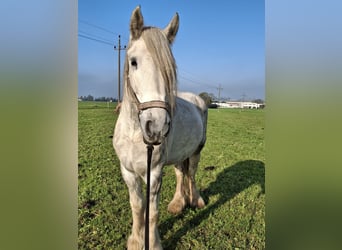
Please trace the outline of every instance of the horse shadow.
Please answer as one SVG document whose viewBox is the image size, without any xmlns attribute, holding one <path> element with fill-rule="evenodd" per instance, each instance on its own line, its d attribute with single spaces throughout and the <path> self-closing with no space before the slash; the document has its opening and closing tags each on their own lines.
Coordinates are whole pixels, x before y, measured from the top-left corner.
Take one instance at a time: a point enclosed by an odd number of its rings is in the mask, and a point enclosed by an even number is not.
<svg viewBox="0 0 342 250">
<path fill-rule="evenodd" d="M 208 218 L 213 212 L 225 203 L 252 185 L 257 184 L 261 186 L 261 190 L 258 196 L 265 193 L 265 166 L 262 161 L 252 160 L 244 160 L 246 161 L 241 161 L 231 166 L 226 168 L 217 176 L 216 180 L 209 184 L 209 186 L 200 192 L 202 197 L 206 203 L 206 207 L 198 211 L 198 212 L 193 218 L 188 221 L 169 238 L 163 241 L 163 245 L 165 249 L 175 250 L 176 246 L 175 242 L 179 242 L 182 237 L 187 233 L 187 231 L 196 227 L 204 220 Z M 162 222 L 159 227 L 162 239 L 168 229 L 172 228 L 176 222 L 185 216 L 181 214 L 170 218 Z M 219 194 L 219 199 L 213 203 L 208 203 L 210 197 Z M 211 166 L 206 168 L 209 171 L 215 168 Z"/>
</svg>

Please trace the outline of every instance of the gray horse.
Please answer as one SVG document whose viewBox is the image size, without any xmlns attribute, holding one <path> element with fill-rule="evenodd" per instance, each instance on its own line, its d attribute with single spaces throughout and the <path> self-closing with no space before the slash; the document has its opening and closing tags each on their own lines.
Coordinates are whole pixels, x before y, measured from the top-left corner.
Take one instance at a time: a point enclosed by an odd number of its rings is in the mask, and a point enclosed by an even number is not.
<svg viewBox="0 0 342 250">
<path fill-rule="evenodd" d="M 144 26 L 143 18 L 139 6 L 133 11 L 130 22 L 130 39 L 126 54 L 124 76 L 124 93 L 120 112 L 114 132 L 113 145 L 120 162 L 122 175 L 128 187 L 133 219 L 133 228 L 127 244 L 128 249 L 144 249 L 144 243 L 145 203 L 142 192 L 142 179 L 146 184 L 147 168 L 146 144 L 154 144 L 151 170 L 149 236 L 149 242 L 151 249 L 162 249 L 157 226 L 159 193 L 161 187 L 162 169 L 165 165 L 175 164 L 175 170 L 177 182 L 174 196 L 168 207 L 168 211 L 174 214 L 178 214 L 188 205 L 194 207 L 203 208 L 205 204 L 197 189 L 195 181 L 195 175 L 200 158 L 200 153 L 206 141 L 207 108 L 202 98 L 194 94 L 177 92 L 176 64 L 170 47 L 174 40 L 178 30 L 179 18 L 177 12 L 165 29 Z"/>
</svg>

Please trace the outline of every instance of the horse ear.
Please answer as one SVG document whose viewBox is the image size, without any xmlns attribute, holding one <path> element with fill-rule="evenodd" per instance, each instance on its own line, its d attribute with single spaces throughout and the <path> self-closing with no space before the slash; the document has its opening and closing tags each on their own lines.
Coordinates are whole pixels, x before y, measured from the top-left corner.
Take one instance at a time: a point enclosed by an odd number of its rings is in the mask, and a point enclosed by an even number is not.
<svg viewBox="0 0 342 250">
<path fill-rule="evenodd" d="M 179 25 L 179 16 L 177 12 L 170 22 L 163 31 L 166 35 L 168 39 L 170 44 L 172 44 L 175 38 L 178 31 Z"/>
<path fill-rule="evenodd" d="M 130 30 L 131 38 L 134 40 L 138 39 L 140 36 L 141 35 L 144 23 L 142 13 L 141 15 L 140 5 L 136 7 L 132 13 L 130 21 Z"/>
</svg>

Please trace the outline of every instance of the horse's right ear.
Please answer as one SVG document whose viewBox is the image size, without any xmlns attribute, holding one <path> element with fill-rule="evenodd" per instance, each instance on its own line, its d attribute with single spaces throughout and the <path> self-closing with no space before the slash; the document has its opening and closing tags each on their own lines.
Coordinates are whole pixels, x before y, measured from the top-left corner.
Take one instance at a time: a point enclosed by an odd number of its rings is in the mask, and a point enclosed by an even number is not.
<svg viewBox="0 0 342 250">
<path fill-rule="evenodd" d="M 141 35 L 144 23 L 142 14 L 141 13 L 140 6 L 137 6 L 132 13 L 130 21 L 130 31 L 131 39 L 134 40 L 138 39 L 140 36 Z"/>
</svg>

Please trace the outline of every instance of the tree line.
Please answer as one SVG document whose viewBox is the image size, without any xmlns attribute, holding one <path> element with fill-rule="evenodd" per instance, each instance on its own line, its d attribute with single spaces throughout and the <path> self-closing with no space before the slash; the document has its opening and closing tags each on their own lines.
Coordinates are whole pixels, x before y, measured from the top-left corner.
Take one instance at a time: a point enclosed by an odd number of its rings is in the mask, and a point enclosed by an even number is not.
<svg viewBox="0 0 342 250">
<path fill-rule="evenodd" d="M 82 96 L 78 97 L 79 100 L 84 101 L 99 101 L 108 102 L 112 101 L 113 102 L 117 102 L 117 99 L 112 97 L 95 97 L 91 95 L 87 95 L 89 96 Z M 217 101 L 217 99 L 214 94 L 205 92 L 203 92 L 198 95 L 200 96 L 204 99 L 207 105 L 210 106 L 212 103 L 213 102 Z M 251 101 L 252 102 L 260 104 L 264 104 L 264 100 L 260 99 L 256 99 Z M 239 101 L 241 101 L 240 99 Z"/>
<path fill-rule="evenodd" d="M 95 97 L 91 95 L 87 95 L 89 96 L 82 96 L 78 97 L 79 100 L 84 101 L 98 101 L 102 102 L 100 101 L 107 102 L 117 102 L 117 99 L 112 97 Z"/>
</svg>

